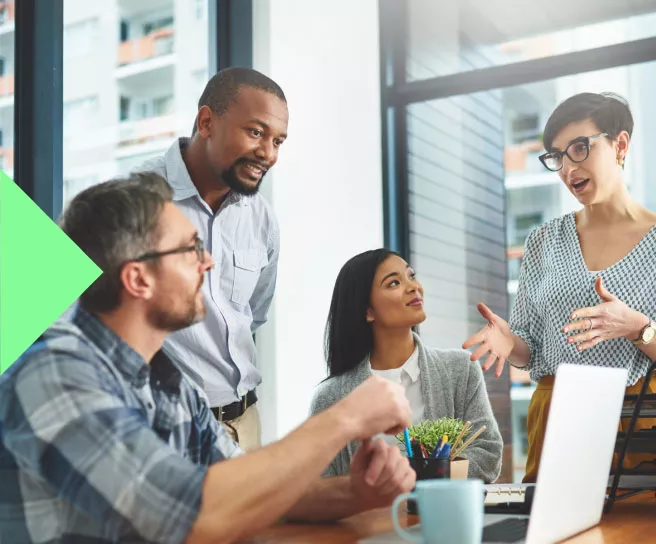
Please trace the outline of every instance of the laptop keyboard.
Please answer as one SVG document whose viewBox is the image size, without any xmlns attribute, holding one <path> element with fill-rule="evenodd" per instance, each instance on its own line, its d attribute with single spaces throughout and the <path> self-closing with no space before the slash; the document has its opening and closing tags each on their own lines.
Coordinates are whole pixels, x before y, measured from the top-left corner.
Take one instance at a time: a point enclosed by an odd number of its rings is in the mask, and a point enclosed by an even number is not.
<svg viewBox="0 0 656 544">
<path fill-rule="evenodd" d="M 485 527 L 483 533 L 483 542 L 506 542 L 511 543 L 525 539 L 528 528 L 529 519 L 513 518 L 508 518 Z"/>
</svg>

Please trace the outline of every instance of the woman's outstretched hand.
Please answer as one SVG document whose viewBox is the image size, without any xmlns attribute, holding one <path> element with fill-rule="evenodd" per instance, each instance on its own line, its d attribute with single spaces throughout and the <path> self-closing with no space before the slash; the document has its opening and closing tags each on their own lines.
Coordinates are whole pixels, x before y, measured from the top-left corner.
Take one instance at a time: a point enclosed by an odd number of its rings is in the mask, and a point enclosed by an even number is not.
<svg viewBox="0 0 656 544">
<path fill-rule="evenodd" d="M 515 336 L 511 331 L 508 323 L 503 319 L 494 313 L 484 303 L 478 303 L 477 308 L 482 317 L 488 321 L 487 325 L 469 338 L 462 345 L 463 349 L 468 349 L 473 346 L 478 345 L 471 355 L 470 360 L 476 361 L 489 354 L 481 368 L 485 371 L 489 369 L 496 364 L 496 368 L 495 375 L 497 378 L 501 376 L 506 361 L 509 357 L 515 345 Z"/>
</svg>

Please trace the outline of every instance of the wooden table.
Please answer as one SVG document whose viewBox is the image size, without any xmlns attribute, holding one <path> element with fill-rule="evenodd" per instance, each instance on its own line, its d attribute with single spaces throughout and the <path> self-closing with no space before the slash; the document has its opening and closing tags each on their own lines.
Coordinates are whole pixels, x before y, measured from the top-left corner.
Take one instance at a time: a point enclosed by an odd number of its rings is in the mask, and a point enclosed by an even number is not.
<svg viewBox="0 0 656 544">
<path fill-rule="evenodd" d="M 247 542 L 254 544 L 300 543 L 325 544 L 354 544 L 361 538 L 391 531 L 393 530 L 390 515 L 390 508 L 369 511 L 333 524 L 280 524 L 261 532 Z M 567 541 L 568 544 L 617 544 L 656 543 L 656 499 L 652 493 L 645 493 L 617 502 L 614 506 L 610 514 L 604 516 L 600 525 Z M 412 525 L 418 522 L 417 517 L 400 515 L 406 525 Z"/>
</svg>

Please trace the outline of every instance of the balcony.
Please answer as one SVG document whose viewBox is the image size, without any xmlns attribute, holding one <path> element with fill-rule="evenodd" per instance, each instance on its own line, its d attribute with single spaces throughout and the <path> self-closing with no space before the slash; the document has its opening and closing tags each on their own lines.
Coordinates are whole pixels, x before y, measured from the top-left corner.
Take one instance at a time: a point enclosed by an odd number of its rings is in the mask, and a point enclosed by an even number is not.
<svg viewBox="0 0 656 544">
<path fill-rule="evenodd" d="M 13 163 L 14 151 L 13 147 L 0 147 L 0 169 L 4 171 L 13 171 Z"/>
<path fill-rule="evenodd" d="M 14 94 L 14 74 L 8 74 L 0 77 L 0 97 L 9 96 Z"/>
<path fill-rule="evenodd" d="M 506 146 L 504 150 L 505 172 L 532 172 L 539 169 L 538 157 L 542 149 L 542 143 L 538 140 L 530 140 L 519 144 Z"/>
<path fill-rule="evenodd" d="M 163 116 L 153 117 L 132 121 L 124 121 L 119 124 L 118 129 L 117 155 L 124 156 L 139 152 L 134 147 L 151 147 L 164 148 L 168 146 L 176 134 L 175 124 L 176 120 L 176 115 L 165 115 Z"/>
<path fill-rule="evenodd" d="M 504 150 L 505 178 L 505 186 L 507 190 L 519 189 L 552 185 L 560 183 L 558 175 L 545 169 L 541 164 L 538 157 L 543 151 L 542 143 L 538 140 L 531 140 L 518 144 L 506 146 Z"/>
<path fill-rule="evenodd" d="M 3 25 L 7 23 L 13 22 L 15 18 L 15 11 L 14 0 L 8 1 L 0 2 L 0 25 Z"/>
<path fill-rule="evenodd" d="M 118 58 L 118 62 L 119 66 L 123 66 L 137 62 L 143 61 L 166 55 L 173 53 L 174 45 L 174 31 L 173 27 L 168 27 L 155 30 L 144 37 L 123 42 L 119 45 Z"/>
</svg>

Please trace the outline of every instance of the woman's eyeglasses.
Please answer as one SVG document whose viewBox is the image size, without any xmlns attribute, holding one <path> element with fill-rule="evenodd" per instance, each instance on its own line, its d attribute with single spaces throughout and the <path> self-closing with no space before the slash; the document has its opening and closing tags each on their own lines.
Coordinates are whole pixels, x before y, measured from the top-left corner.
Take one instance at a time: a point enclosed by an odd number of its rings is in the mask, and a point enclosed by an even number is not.
<svg viewBox="0 0 656 544">
<path fill-rule="evenodd" d="M 556 172 L 563 168 L 563 161 L 565 154 L 573 163 L 578 163 L 582 162 L 588 158 L 590 150 L 591 141 L 607 135 L 607 133 L 600 133 L 591 136 L 581 137 L 572 140 L 564 151 L 552 152 L 546 153 L 538 157 L 547 170 Z"/>
</svg>

